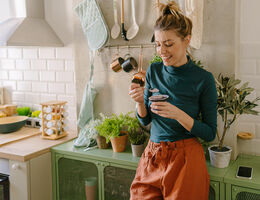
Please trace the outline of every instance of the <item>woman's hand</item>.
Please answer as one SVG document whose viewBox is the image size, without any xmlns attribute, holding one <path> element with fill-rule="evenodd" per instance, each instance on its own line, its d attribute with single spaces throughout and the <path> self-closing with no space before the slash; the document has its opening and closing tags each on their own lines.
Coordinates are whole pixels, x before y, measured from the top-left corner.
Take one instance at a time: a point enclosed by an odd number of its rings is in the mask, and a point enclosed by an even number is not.
<svg viewBox="0 0 260 200">
<path fill-rule="evenodd" d="M 181 113 L 181 110 L 175 106 L 171 104 L 168 102 L 153 102 L 151 105 L 151 111 L 154 113 L 166 118 L 174 119 L 178 120 L 177 119 Z"/>
<path fill-rule="evenodd" d="M 140 84 L 132 83 L 130 86 L 129 90 L 129 94 L 134 101 L 140 104 L 143 104 L 144 102 L 144 88 L 139 85 Z"/>
</svg>

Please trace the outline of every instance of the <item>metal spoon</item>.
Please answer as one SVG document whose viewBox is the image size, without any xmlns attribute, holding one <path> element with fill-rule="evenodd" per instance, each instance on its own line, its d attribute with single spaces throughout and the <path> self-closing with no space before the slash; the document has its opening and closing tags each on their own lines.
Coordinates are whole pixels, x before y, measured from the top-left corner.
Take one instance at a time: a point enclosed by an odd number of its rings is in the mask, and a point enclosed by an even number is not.
<svg viewBox="0 0 260 200">
<path fill-rule="evenodd" d="M 114 20 L 115 24 L 113 26 L 111 30 L 111 36 L 114 40 L 115 39 L 119 36 L 120 32 L 120 26 L 118 22 L 117 13 L 117 0 L 113 0 L 113 6 L 114 16 Z"/>
<path fill-rule="evenodd" d="M 128 38 L 126 39 L 133 39 L 137 34 L 139 30 L 139 27 L 136 21 L 135 12 L 135 0 L 131 0 L 132 13 L 133 23 L 129 29 L 128 29 L 126 37 Z"/>
<path fill-rule="evenodd" d="M 149 91 L 150 92 L 155 93 L 159 92 L 159 89 L 155 88 L 149 88 L 151 89 L 143 88 Z"/>
</svg>

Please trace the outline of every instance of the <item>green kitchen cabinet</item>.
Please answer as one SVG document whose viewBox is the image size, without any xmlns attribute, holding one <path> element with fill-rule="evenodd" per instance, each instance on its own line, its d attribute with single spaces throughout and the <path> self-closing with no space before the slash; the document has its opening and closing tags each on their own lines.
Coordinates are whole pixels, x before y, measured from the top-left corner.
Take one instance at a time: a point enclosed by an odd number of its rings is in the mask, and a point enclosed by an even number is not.
<svg viewBox="0 0 260 200">
<path fill-rule="evenodd" d="M 224 180 L 226 187 L 226 199 L 229 200 L 260 200 L 260 157 L 258 156 L 246 155 L 239 155 L 239 156 L 234 164 L 230 167 L 229 168 L 224 178 Z M 237 178 L 236 175 L 239 166 L 245 166 L 252 167 L 253 169 L 252 175 L 252 179 L 242 178 Z"/>
<path fill-rule="evenodd" d="M 135 175 L 135 171 L 139 161 L 139 158 L 133 157 L 129 147 L 125 152 L 115 153 L 110 149 L 93 149 L 88 151 L 84 151 L 84 148 L 75 148 L 72 141 L 71 141 L 52 148 L 53 178 L 53 200 L 69 200 L 73 199 L 78 200 L 85 200 L 85 195 L 84 182 L 87 177 L 96 176 L 98 179 L 98 200 L 128 200 L 130 195 L 129 190 L 130 186 Z M 260 180 L 260 157 L 252 156 L 248 156 L 240 155 L 236 161 L 230 161 L 229 167 L 223 169 L 213 168 L 207 160 L 208 171 L 210 176 L 210 185 L 209 200 L 260 200 L 260 192 L 259 188 Z M 236 178 L 236 172 L 238 165 L 254 166 L 254 168 L 252 180 L 248 180 Z"/>
</svg>

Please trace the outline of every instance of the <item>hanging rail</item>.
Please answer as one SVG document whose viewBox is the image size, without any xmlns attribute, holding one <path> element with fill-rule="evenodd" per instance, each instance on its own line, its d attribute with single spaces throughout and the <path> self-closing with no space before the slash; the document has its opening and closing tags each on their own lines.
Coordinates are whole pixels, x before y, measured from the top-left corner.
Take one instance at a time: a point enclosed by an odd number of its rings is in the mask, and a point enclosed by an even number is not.
<svg viewBox="0 0 260 200">
<path fill-rule="evenodd" d="M 153 48 L 151 47 L 155 48 L 157 46 L 154 44 L 142 44 L 140 45 L 108 45 L 103 48 L 107 48 L 110 49 L 116 48 L 114 49 L 120 48 L 118 49 L 122 48 L 120 49 L 125 48 Z"/>
</svg>

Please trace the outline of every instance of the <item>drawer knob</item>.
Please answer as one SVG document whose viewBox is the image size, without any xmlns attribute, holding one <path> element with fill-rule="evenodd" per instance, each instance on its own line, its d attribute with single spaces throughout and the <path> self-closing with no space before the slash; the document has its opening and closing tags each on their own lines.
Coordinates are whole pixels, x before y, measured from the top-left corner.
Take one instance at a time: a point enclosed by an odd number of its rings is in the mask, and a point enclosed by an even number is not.
<svg viewBox="0 0 260 200">
<path fill-rule="evenodd" d="M 13 170 L 16 170 L 20 168 L 20 165 L 16 163 L 15 164 L 11 164 L 13 165 L 11 166 Z"/>
</svg>

